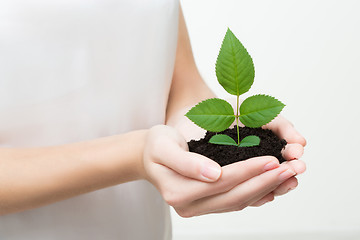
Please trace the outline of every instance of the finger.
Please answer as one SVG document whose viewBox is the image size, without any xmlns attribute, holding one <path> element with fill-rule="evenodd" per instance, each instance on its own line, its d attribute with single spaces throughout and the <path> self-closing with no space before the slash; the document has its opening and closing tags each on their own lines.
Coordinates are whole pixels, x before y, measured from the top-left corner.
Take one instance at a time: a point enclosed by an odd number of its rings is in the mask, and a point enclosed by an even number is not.
<svg viewBox="0 0 360 240">
<path fill-rule="evenodd" d="M 245 161 L 237 162 L 223 167 L 222 177 L 217 182 L 209 183 L 190 179 L 178 174 L 166 167 L 162 165 L 153 166 L 154 170 L 152 171 L 157 173 L 157 179 L 167 179 L 167 181 L 161 181 L 156 183 L 156 185 L 166 201 L 172 206 L 179 206 L 189 204 L 194 201 L 210 196 L 229 191 L 231 189 L 239 184 L 259 175 L 267 171 L 270 171 L 280 166 L 279 162 L 275 157 L 269 156 L 263 156 L 249 159 Z"/>
<path fill-rule="evenodd" d="M 274 191 L 283 183 L 278 183 L 280 184 L 275 184 L 264 189 L 263 191 L 256 194 L 249 200 L 248 200 L 246 205 L 244 206 L 255 206 L 255 203 L 260 206 L 261 205 L 265 204 L 267 202 L 271 199 L 271 201 L 274 200 L 275 194 L 274 196 Z M 293 177 L 288 178 L 290 179 L 285 180 L 285 182 L 286 182 Z"/>
<path fill-rule="evenodd" d="M 280 167 L 264 173 L 248 180 L 240 184 L 229 191 L 224 193 L 198 200 L 194 202 L 187 206 L 185 215 L 189 215 L 193 216 L 218 211 L 226 211 L 230 209 L 234 209 L 240 210 L 248 206 L 249 201 L 253 200 L 254 196 L 265 193 L 267 191 L 273 191 L 270 189 L 275 189 L 278 185 L 295 175 L 295 174 L 292 170 L 285 166 L 280 166 Z M 263 195 L 264 197 L 267 193 Z"/>
<path fill-rule="evenodd" d="M 162 157 L 158 158 L 158 163 L 164 165 L 182 175 L 186 177 L 192 178 L 198 180 L 208 182 L 212 182 L 216 181 L 221 177 L 222 169 L 220 165 L 214 161 L 206 157 L 199 154 L 194 153 L 185 151 L 179 146 L 175 144 L 168 144 L 167 147 L 163 151 Z"/>
<path fill-rule="evenodd" d="M 290 167 L 291 167 L 291 169 L 295 172 L 297 173 L 295 174 L 301 174 L 305 172 L 306 170 L 306 166 L 304 162 L 300 160 L 292 160 L 290 161 L 286 161 L 282 163 L 282 165 L 286 165 Z"/>
<path fill-rule="evenodd" d="M 252 178 L 262 174 L 267 171 L 270 171 L 279 167 L 280 165 L 278 159 L 272 156 L 263 156 L 251 158 L 247 160 L 234 163 L 223 167 L 223 174 L 220 180 L 209 188 L 204 188 L 203 192 L 199 187 L 198 192 L 203 193 L 203 195 L 209 196 L 229 191 L 234 187 Z"/>
<path fill-rule="evenodd" d="M 278 186 L 273 192 L 275 196 L 278 196 L 283 195 L 294 189 L 298 186 L 298 181 L 296 177 L 292 177 L 283 183 Z"/>
<path fill-rule="evenodd" d="M 283 117 L 282 116 L 278 116 L 278 117 L 268 124 L 264 126 L 265 129 L 269 129 L 273 131 L 278 137 L 284 139 L 289 143 L 297 143 L 303 145 L 301 146 L 306 146 L 306 139 L 294 128 L 293 124 Z"/>
<path fill-rule="evenodd" d="M 236 207 L 224 210 L 214 211 L 210 213 L 221 213 L 230 212 L 239 211 L 244 209 L 244 206 L 258 207 L 264 205 L 265 203 L 273 201 L 275 198 L 274 194 L 275 193 L 271 192 L 267 194 L 262 196 L 263 197 L 259 198 L 251 203 L 248 202 L 246 205 L 243 204 Z"/>
<path fill-rule="evenodd" d="M 242 204 L 236 207 L 224 210 L 212 212 L 214 213 L 218 213 L 231 212 L 243 210 L 244 208 L 249 206 L 254 207 L 258 207 L 263 205 L 268 202 L 273 201 L 275 198 L 273 191 L 275 187 L 273 189 L 269 190 L 266 191 L 266 193 L 262 193 L 254 197 L 250 200 L 245 203 L 247 204 Z"/>
<path fill-rule="evenodd" d="M 152 137 L 149 153 L 152 160 L 156 163 L 162 164 L 180 174 L 187 177 L 207 182 L 213 182 L 218 180 L 221 175 L 222 170 L 219 164 L 208 158 L 199 154 L 188 152 L 188 145 L 181 134 L 170 127 L 166 126 L 154 126 L 152 130 L 150 137 Z M 155 131 L 158 134 L 154 134 Z"/>
<path fill-rule="evenodd" d="M 268 194 L 259 200 L 249 205 L 249 206 L 258 207 L 259 207 L 265 204 L 266 203 L 273 201 L 275 198 L 275 196 L 273 192 L 272 192 Z"/>
<path fill-rule="evenodd" d="M 283 149 L 282 154 L 285 160 L 293 160 L 301 158 L 304 152 L 304 148 L 301 144 L 295 143 L 291 143 L 293 144 L 287 144 L 285 147 L 285 149 Z"/>
</svg>

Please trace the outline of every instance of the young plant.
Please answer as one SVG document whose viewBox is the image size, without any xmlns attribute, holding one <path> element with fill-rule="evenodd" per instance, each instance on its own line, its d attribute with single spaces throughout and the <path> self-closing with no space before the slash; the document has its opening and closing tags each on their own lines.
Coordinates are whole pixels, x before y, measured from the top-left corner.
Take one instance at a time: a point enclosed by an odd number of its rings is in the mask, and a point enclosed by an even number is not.
<svg viewBox="0 0 360 240">
<path fill-rule="evenodd" d="M 186 115 L 190 120 L 200 127 L 211 132 L 220 132 L 230 127 L 230 125 L 236 120 L 237 132 L 237 142 L 229 136 L 222 134 L 215 135 L 208 141 L 213 144 L 232 145 L 242 147 L 256 146 L 260 144 L 260 138 L 253 135 L 246 137 L 240 141 L 239 130 L 239 120 L 247 127 L 256 128 L 263 126 L 273 120 L 282 110 L 285 105 L 281 102 L 273 97 L 266 95 L 260 94 L 249 97 L 240 104 L 239 96 L 249 91 L 254 81 L 255 74 L 253 61 L 245 48 L 232 32 L 229 28 L 224 38 L 216 63 L 216 74 L 218 81 L 223 88 L 229 93 L 236 96 L 237 104 L 235 113 L 230 103 L 224 100 L 216 98 L 207 99 L 199 103 L 187 112 Z"/>
</svg>

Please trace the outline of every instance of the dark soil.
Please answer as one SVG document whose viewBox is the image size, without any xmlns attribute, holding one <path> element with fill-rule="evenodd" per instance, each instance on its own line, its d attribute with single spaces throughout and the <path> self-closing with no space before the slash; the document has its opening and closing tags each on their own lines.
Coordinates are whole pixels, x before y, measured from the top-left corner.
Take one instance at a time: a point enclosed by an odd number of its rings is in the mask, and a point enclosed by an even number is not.
<svg viewBox="0 0 360 240">
<path fill-rule="evenodd" d="M 278 159 L 280 163 L 286 160 L 282 156 L 281 151 L 287 143 L 284 139 L 280 139 L 270 130 L 265 130 L 260 128 L 256 128 L 240 127 L 239 130 L 240 136 L 240 140 L 247 136 L 252 135 L 257 135 L 261 140 L 259 146 L 249 147 L 239 147 L 235 146 L 221 145 L 213 144 L 209 143 L 209 139 L 217 133 L 207 132 L 204 138 L 196 141 L 192 140 L 188 142 L 189 150 L 192 152 L 198 153 L 207 157 L 217 162 L 222 166 L 230 164 L 239 161 L 245 160 L 253 157 L 270 155 L 274 156 Z M 237 131 L 235 126 L 234 128 L 225 130 L 220 134 L 225 134 L 233 138 L 237 143 Z"/>
</svg>

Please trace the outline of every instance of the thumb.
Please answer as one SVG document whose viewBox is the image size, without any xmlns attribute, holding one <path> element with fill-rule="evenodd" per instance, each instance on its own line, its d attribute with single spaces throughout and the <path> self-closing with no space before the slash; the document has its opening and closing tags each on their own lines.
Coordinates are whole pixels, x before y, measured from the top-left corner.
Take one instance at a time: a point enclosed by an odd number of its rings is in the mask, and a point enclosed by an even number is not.
<svg viewBox="0 0 360 240">
<path fill-rule="evenodd" d="M 213 182 L 217 181 L 220 177 L 222 172 L 222 169 L 219 164 L 212 160 L 202 155 L 186 151 L 178 145 L 174 144 L 175 145 L 168 146 L 165 151 L 163 157 L 159 158 L 159 163 L 164 165 L 173 170 L 181 175 L 198 180 L 208 182 Z"/>
</svg>

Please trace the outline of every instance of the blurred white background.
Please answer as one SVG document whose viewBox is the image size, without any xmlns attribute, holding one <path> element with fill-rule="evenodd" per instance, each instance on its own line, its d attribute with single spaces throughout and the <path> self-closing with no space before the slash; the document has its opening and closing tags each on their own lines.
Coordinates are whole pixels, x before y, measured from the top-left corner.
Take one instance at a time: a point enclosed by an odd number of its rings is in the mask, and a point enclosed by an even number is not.
<svg viewBox="0 0 360 240">
<path fill-rule="evenodd" d="M 307 163 L 308 171 L 299 177 L 299 185 L 297 189 L 259 208 L 249 208 L 240 212 L 197 217 L 188 219 L 179 218 L 173 211 L 174 240 L 252 239 L 311 239 L 360 239 L 360 185 L 359 128 L 360 112 L 359 108 L 360 72 L 360 0 L 305 0 L 301 1 L 289 0 L 182 0 L 183 10 L 187 23 L 196 61 L 202 75 L 214 91 L 221 97 L 228 97 L 217 82 L 214 67 L 219 48 L 228 26 L 246 47 L 253 58 L 256 70 L 255 82 L 249 93 L 244 97 L 258 93 L 265 93 L 277 97 L 287 105 L 283 113 L 309 141 L 303 159 Z"/>
</svg>

